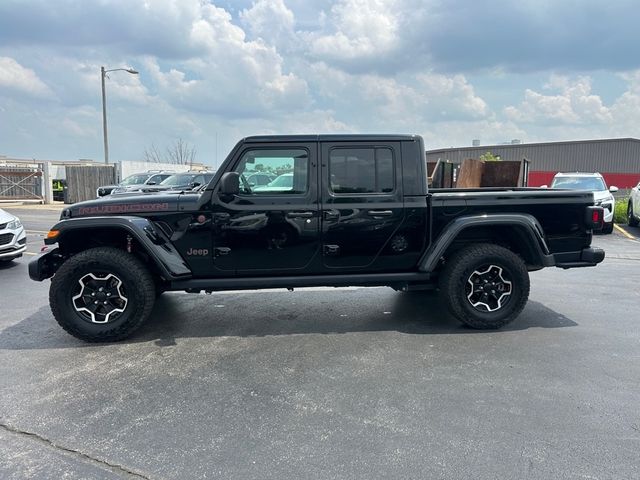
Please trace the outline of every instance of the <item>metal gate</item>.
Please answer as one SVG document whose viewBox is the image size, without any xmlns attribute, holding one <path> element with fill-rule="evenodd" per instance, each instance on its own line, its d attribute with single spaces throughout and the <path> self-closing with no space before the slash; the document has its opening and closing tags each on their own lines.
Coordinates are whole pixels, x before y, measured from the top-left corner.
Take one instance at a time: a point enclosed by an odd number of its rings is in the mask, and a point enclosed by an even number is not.
<svg viewBox="0 0 640 480">
<path fill-rule="evenodd" d="M 43 200 L 42 183 L 42 170 L 40 166 L 36 167 L 22 167 L 0 166 L 0 199 L 5 200 Z"/>
</svg>

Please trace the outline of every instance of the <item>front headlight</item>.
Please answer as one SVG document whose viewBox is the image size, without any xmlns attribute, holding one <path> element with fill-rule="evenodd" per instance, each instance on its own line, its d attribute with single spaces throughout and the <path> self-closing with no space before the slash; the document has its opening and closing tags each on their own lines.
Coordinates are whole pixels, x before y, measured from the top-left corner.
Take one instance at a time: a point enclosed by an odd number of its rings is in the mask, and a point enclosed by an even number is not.
<svg viewBox="0 0 640 480">
<path fill-rule="evenodd" d="M 23 226 L 18 218 L 15 218 L 15 219 L 7 224 L 6 228 L 9 229 L 14 230 L 19 228 Z"/>
</svg>

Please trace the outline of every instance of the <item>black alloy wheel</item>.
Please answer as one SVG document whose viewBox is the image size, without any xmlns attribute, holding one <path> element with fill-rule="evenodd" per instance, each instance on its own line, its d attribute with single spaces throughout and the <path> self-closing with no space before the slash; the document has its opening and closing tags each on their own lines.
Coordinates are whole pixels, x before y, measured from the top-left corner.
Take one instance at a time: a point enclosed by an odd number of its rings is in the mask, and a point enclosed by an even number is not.
<svg viewBox="0 0 640 480">
<path fill-rule="evenodd" d="M 117 248 L 107 247 L 100 247 L 86 250 L 75 255 L 65 261 L 53 277 L 50 289 L 50 305 L 56 321 L 71 335 L 89 342 L 109 342 L 122 340 L 130 336 L 150 315 L 156 296 L 154 280 L 147 268 L 133 255 Z"/>
<path fill-rule="evenodd" d="M 440 274 L 439 283 L 440 296 L 452 314 L 460 321 L 471 327 L 479 329 L 497 329 L 511 322 L 520 314 L 528 299 L 530 284 L 527 268 L 521 257 L 507 248 L 492 244 L 477 244 L 465 247 L 446 259 L 445 267 Z"/>
</svg>

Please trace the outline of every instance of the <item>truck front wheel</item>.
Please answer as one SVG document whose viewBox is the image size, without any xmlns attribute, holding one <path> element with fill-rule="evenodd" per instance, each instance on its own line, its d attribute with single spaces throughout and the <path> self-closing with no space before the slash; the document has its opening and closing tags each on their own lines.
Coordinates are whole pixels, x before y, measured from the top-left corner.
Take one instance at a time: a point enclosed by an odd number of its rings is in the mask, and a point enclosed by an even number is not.
<svg viewBox="0 0 640 480">
<path fill-rule="evenodd" d="M 513 321 L 520 313 L 527 302 L 530 288 L 528 272 L 522 259 L 516 254 L 506 248 L 491 244 L 480 244 L 467 247 L 457 252 L 447 261 L 439 282 L 440 294 L 449 311 L 459 320 L 475 329 L 497 329 Z"/>
<path fill-rule="evenodd" d="M 108 342 L 122 340 L 131 335 L 144 321 L 150 315 L 155 299 L 155 287 L 153 279 L 149 272 L 136 257 L 119 249 L 108 247 L 100 247 L 86 250 L 73 256 L 62 265 L 53 277 L 50 289 L 50 305 L 56 321 L 70 334 L 80 339 L 91 342 Z"/>
</svg>

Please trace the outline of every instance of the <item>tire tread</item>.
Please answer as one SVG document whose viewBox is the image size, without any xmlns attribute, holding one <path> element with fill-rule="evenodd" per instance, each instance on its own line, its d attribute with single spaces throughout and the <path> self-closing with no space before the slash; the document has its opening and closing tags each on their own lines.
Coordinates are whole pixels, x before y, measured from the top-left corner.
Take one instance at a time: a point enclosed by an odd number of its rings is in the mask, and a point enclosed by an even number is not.
<svg viewBox="0 0 640 480">
<path fill-rule="evenodd" d="M 156 295 L 154 281 L 150 273 L 138 259 L 125 251 L 110 247 L 98 247 L 83 251 L 75 255 L 62 264 L 52 279 L 49 294 L 50 306 L 57 323 L 67 332 L 73 336 L 88 342 L 112 342 L 122 340 L 130 336 L 150 316 Z M 129 315 L 129 319 L 116 327 L 110 329 L 106 329 L 93 333 L 78 327 L 77 322 L 69 319 L 69 312 L 66 312 L 65 303 L 60 301 L 68 294 L 69 285 L 67 280 L 79 271 L 86 270 L 87 265 L 93 262 L 113 265 L 132 276 L 136 290 L 143 300 L 140 304 L 136 305 L 136 311 Z"/>
<path fill-rule="evenodd" d="M 528 300 L 530 288 L 528 273 L 525 263 L 519 255 L 504 247 L 492 244 L 476 244 L 462 249 L 455 253 L 448 259 L 440 277 L 440 295 L 450 312 L 458 319 L 470 327 L 478 329 L 498 329 L 513 321 L 522 311 Z M 467 300 L 464 295 L 465 270 L 479 258 L 490 258 L 497 257 L 505 259 L 509 262 L 511 267 L 516 269 L 516 274 L 525 279 L 520 286 L 521 294 L 516 303 L 510 306 L 506 315 L 503 311 L 501 316 L 496 315 L 491 319 L 479 314 L 473 314 L 463 306 Z M 462 288 L 462 295 L 459 294 Z"/>
</svg>

